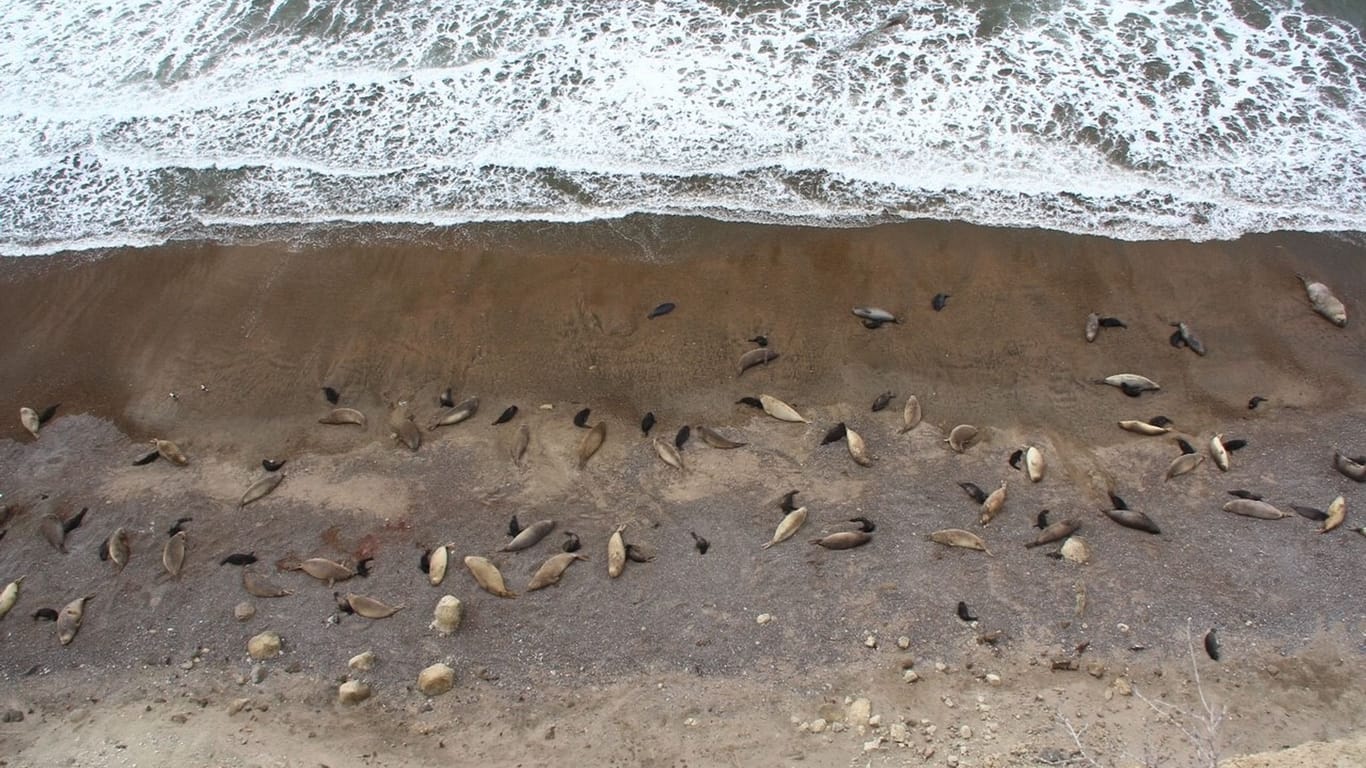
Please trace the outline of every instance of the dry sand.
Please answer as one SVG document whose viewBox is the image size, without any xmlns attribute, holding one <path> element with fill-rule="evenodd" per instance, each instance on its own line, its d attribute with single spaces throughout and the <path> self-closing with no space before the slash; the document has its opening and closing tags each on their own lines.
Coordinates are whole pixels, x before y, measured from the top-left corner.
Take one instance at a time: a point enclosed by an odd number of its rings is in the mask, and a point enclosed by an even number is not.
<svg viewBox="0 0 1366 768">
<path fill-rule="evenodd" d="M 1224 756 L 1309 744 L 1318 765 L 1360 765 L 1366 696 L 1355 674 L 1366 650 L 1358 572 L 1365 541 L 1358 512 L 1326 536 L 1302 517 L 1260 522 L 1220 512 L 1227 488 L 1255 489 L 1280 505 L 1361 504 L 1360 487 L 1331 469 L 1332 448 L 1366 454 L 1363 250 L 1328 236 L 1276 235 L 1218 244 L 1139 243 L 933 223 L 838 231 L 645 218 L 592 225 L 334 232 L 306 246 L 179 246 L 85 258 L 20 259 L 0 266 L 0 412 L 63 403 L 36 441 L 13 419 L 0 444 L 0 489 L 17 513 L 0 543 L 0 583 L 26 574 L 19 606 L 0 623 L 0 706 L 27 716 L 0 726 L 3 765 L 528 765 L 580 761 L 596 765 L 1209 765 L 1181 728 L 1199 730 L 1200 695 L 1227 712 L 1214 741 Z M 518 593 L 568 529 L 579 533 L 592 562 L 574 564 L 558 587 L 504 601 L 478 590 L 458 560 L 468 553 L 492 556 Z M 1250 440 L 1226 475 L 1207 462 L 1190 476 L 1163 481 L 1175 442 L 1120 432 L 1116 420 L 1167 415 L 1201 451 L 1215 432 Z M 425 427 L 445 386 L 482 400 L 474 420 L 428 433 L 416 455 L 389 439 L 387 402 L 404 401 Z M 688 442 L 685 474 L 661 464 L 636 426 L 648 409 L 667 438 L 682 424 L 709 424 L 749 445 L 727 452 Z M 1026 550 L 1039 509 L 1079 520 L 1096 557 L 1085 567 L 1047 557 L 1058 545 Z M 239 624 L 240 570 L 218 560 L 254 550 L 259 572 L 295 590 Z M 273 565 L 289 555 L 372 560 L 372 575 L 332 587 Z M 62 556 L 37 534 L 39 493 L 53 494 L 62 513 L 91 508 Z M 349 657 L 369 648 L 378 655 L 373 698 L 355 708 L 334 703 Z M 616 523 L 659 556 L 609 581 L 604 541 Z M 32 612 L 94 594 L 80 635 L 65 648 Z M 1333 285 L 1354 322 L 1339 330 L 1310 311 L 1296 271 Z M 806 542 L 859 514 L 878 523 L 870 545 L 831 553 Z M 772 500 L 794 487 L 812 516 L 794 539 L 762 552 L 781 514 Z M 605 447 L 579 472 L 572 414 L 586 406 L 609 427 Z M 560 523 L 548 540 L 523 553 L 499 553 L 509 516 Z M 1006 511 L 983 531 L 959 481 L 992 487 L 1010 481 Z M 407 607 L 389 620 L 338 615 L 331 594 L 352 590 Z M 319 426 L 324 383 L 370 415 L 367 428 Z M 267 456 L 289 459 L 278 491 L 243 510 L 235 504 Z M 1159 521 L 1159 537 L 1121 528 L 1103 517 L 1108 489 Z M 190 560 L 178 580 L 160 571 L 166 528 L 189 515 Z M 877 460 L 865 469 L 819 437 L 838 420 L 860 431 Z M 414 689 L 418 669 L 443 659 L 459 672 L 454 692 L 429 701 Z M 782 424 L 734 401 L 764 391 L 793 403 L 812 424 Z M 422 548 L 453 541 L 454 562 L 444 585 L 432 588 L 416 567 Z M 464 626 L 444 639 L 427 627 L 437 598 L 449 592 L 466 603 Z M 132 532 L 133 559 L 121 574 L 96 557 L 101 540 L 119 525 Z M 1036 486 L 1006 464 L 1009 452 L 1029 442 L 1045 451 L 1049 474 Z M 152 436 L 176 439 L 192 463 L 130 466 Z M 931 544 L 927 534 L 949 526 L 981 532 L 994 556 Z M 1160 381 L 1163 391 L 1133 400 L 1093 379 L 1125 371 Z M 252 668 L 244 642 L 266 628 L 284 635 L 285 655 Z M 737 379 L 735 361 L 762 332 L 782 357 Z M 1190 322 L 1211 351 L 1203 358 L 1166 342 L 1174 320 Z M 983 427 L 983 438 L 961 456 L 943 446 L 944 432 L 963 421 Z M 868 331 L 848 311 L 855 305 L 885 306 L 903 322 Z M 1087 345 L 1081 327 L 1092 309 L 1127 321 Z M 901 403 L 915 393 L 927 422 L 898 435 Z M 522 423 L 533 435 L 524 468 L 506 453 Z M 880 727 L 849 722 L 852 701 L 868 697 Z M 1218 627 L 1224 658 L 1212 662 L 1198 646 L 1207 628 Z M 868 404 L 885 389 L 898 393 L 889 410 L 872 414 Z M 1188 712 L 1169 723 L 1141 698 Z M 490 424 L 507 404 L 521 407 L 512 424 Z M 665 300 L 679 308 L 651 321 L 646 313 Z M 979 619 L 968 624 L 954 614 L 961 599 Z M 942 313 L 929 308 L 936 292 L 953 295 Z M 700 556 L 689 532 L 712 542 Z"/>
</svg>

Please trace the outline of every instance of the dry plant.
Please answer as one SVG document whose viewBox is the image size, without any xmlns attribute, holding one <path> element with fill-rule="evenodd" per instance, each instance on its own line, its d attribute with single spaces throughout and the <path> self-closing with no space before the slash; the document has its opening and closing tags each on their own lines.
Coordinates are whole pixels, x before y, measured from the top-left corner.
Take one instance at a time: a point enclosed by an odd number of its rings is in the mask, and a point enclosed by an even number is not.
<svg viewBox="0 0 1366 768">
<path fill-rule="evenodd" d="M 1149 699 L 1135 685 L 1133 693 L 1156 713 L 1161 721 L 1172 725 L 1184 735 L 1194 750 L 1194 764 L 1203 768 L 1217 768 L 1219 761 L 1219 729 L 1226 716 L 1226 707 L 1212 704 L 1206 694 L 1198 667 L 1190 621 L 1188 618 L 1186 631 L 1189 656 L 1202 712 L 1195 713 L 1160 699 Z M 1091 724 L 1078 728 L 1058 709 L 1055 713 L 1056 718 L 1071 738 L 1076 748 L 1076 755 L 1056 765 L 1083 765 L 1092 768 L 1107 768 L 1084 747 L 1083 740 Z M 1155 766 L 1161 763 L 1150 754 L 1141 761 L 1126 751 L 1124 756 L 1144 766 Z"/>
</svg>

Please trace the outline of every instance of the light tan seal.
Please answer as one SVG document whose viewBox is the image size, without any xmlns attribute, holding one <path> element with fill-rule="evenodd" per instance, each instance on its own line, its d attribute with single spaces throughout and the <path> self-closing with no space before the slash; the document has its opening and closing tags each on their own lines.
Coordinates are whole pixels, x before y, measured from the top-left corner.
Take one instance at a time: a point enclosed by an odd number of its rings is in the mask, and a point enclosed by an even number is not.
<svg viewBox="0 0 1366 768">
<path fill-rule="evenodd" d="M 335 582 L 348 580 L 357 574 L 354 570 L 339 563 L 326 558 L 317 557 L 304 560 L 291 570 L 301 571 L 313 578 L 327 583 L 330 588 Z"/>
<path fill-rule="evenodd" d="M 559 553 L 549 558 L 539 567 L 526 587 L 526 591 L 533 591 L 558 584 L 563 574 L 574 561 L 581 560 L 587 561 L 588 557 L 575 553 Z"/>
<path fill-rule="evenodd" d="M 506 587 L 501 573 L 495 565 L 487 559 L 479 556 L 466 556 L 463 561 L 467 568 L 481 588 L 493 595 L 504 598 L 514 598 L 518 596 Z"/>
<path fill-rule="evenodd" d="M 3 619 L 14 606 L 19 598 L 22 582 L 26 576 L 21 576 L 6 586 L 3 591 L 0 591 L 0 619 Z"/>
<path fill-rule="evenodd" d="M 713 429 L 703 425 L 698 425 L 696 429 L 706 444 L 713 448 L 725 450 L 733 449 L 745 446 L 748 443 L 732 441 L 726 438 Z"/>
<path fill-rule="evenodd" d="M 1230 456 L 1222 441 L 1223 434 L 1217 434 L 1210 440 L 1209 447 L 1209 452 L 1216 466 L 1222 471 L 1228 471 L 1230 467 Z"/>
<path fill-rule="evenodd" d="M 1119 427 L 1124 430 L 1147 436 L 1153 436 L 1165 434 L 1172 430 L 1168 427 L 1159 427 L 1144 421 L 1136 420 L 1123 420 L 1118 422 Z"/>
<path fill-rule="evenodd" d="M 1276 520 L 1293 516 L 1264 501 L 1241 499 L 1235 499 L 1223 505 L 1223 511 L 1248 517 L 1267 520 Z"/>
<path fill-rule="evenodd" d="M 841 531 L 821 537 L 811 539 L 809 543 L 833 550 L 843 550 L 855 548 L 867 544 L 873 538 L 870 534 L 860 531 Z"/>
<path fill-rule="evenodd" d="M 912 395 L 907 398 L 902 414 L 903 424 L 898 433 L 905 433 L 914 429 L 920 424 L 923 419 L 923 415 L 921 405 L 916 395 Z"/>
<path fill-rule="evenodd" d="M 982 539 L 971 532 L 961 529 L 943 529 L 930 534 L 931 541 L 946 546 L 964 548 L 982 551 L 989 555 L 991 554 Z"/>
<path fill-rule="evenodd" d="M 478 397 L 470 397 L 438 415 L 428 428 L 430 432 L 440 427 L 458 424 L 472 417 L 478 411 L 479 401 Z"/>
<path fill-rule="evenodd" d="M 64 646 L 69 645 L 79 631 L 83 618 L 85 603 L 94 596 L 85 596 L 72 601 L 64 606 L 58 616 L 56 624 L 60 644 Z"/>
<path fill-rule="evenodd" d="M 1041 546 L 1070 536 L 1081 527 L 1081 523 L 1074 520 L 1068 519 L 1051 524 L 1041 531 L 1033 542 L 1026 543 L 1025 548 L 1031 548 Z"/>
<path fill-rule="evenodd" d="M 511 552 L 523 550 L 533 546 L 554 530 L 557 523 L 553 520 L 542 520 L 524 528 L 510 541 L 499 550 Z"/>
<path fill-rule="evenodd" d="M 598 451 L 605 441 L 607 429 L 605 422 L 599 422 L 583 437 L 578 449 L 578 468 L 581 470 L 585 468 L 588 461 Z"/>
<path fill-rule="evenodd" d="M 770 541 L 762 545 L 761 549 L 767 549 L 790 538 L 797 533 L 807 519 L 808 513 L 808 508 L 804 506 L 787 513 L 776 529 Z"/>
<path fill-rule="evenodd" d="M 31 408 L 27 407 L 21 407 L 20 412 L 20 420 L 23 427 L 35 438 L 39 437 L 40 423 L 37 412 Z"/>
<path fill-rule="evenodd" d="M 117 570 L 122 570 L 129 560 L 131 550 L 128 535 L 124 528 L 120 527 L 110 536 L 107 543 L 109 559 L 113 562 Z"/>
<path fill-rule="evenodd" d="M 358 425 L 364 427 L 367 423 L 365 415 L 358 410 L 350 408 L 334 408 L 326 415 L 318 420 L 320 424 L 331 425 Z"/>
<path fill-rule="evenodd" d="M 253 596 L 263 598 L 276 598 L 288 596 L 294 594 L 293 590 L 287 589 L 279 586 L 262 577 L 248 569 L 243 569 L 242 580 L 244 590 Z"/>
<path fill-rule="evenodd" d="M 403 605 L 391 606 L 377 599 L 352 593 L 346 593 L 345 600 L 355 614 L 370 619 L 381 619 L 390 617 L 407 607 Z"/>
<path fill-rule="evenodd" d="M 1345 521 L 1347 513 L 1347 509 L 1345 497 L 1340 495 L 1331 502 L 1327 511 L 1327 517 L 1323 522 L 1319 532 L 1326 533 L 1333 530 L 1341 525 Z"/>
<path fill-rule="evenodd" d="M 986 499 L 981 506 L 980 525 L 987 526 L 1002 510 L 1007 497 L 1007 481 L 1003 480 L 998 488 L 993 491 Z"/>
<path fill-rule="evenodd" d="M 1160 386 L 1154 381 L 1141 375 L 1128 373 L 1121 373 L 1112 375 L 1102 379 L 1100 383 L 1132 391 L 1160 391 Z"/>
<path fill-rule="evenodd" d="M 872 467 L 873 460 L 869 453 L 865 442 L 861 436 L 851 428 L 846 426 L 845 433 L 847 447 L 850 455 L 856 464 L 865 467 Z"/>
<path fill-rule="evenodd" d="M 652 441 L 654 451 L 661 461 L 670 466 L 680 471 L 685 471 L 684 461 L 680 453 L 673 444 L 666 440 L 656 436 Z"/>
<path fill-rule="evenodd" d="M 1345 307 L 1341 301 L 1336 298 L 1328 287 L 1323 283 L 1311 280 L 1305 276 L 1296 274 L 1303 284 L 1314 310 L 1338 327 L 1345 327 L 1347 323 L 1347 317 Z"/>
<path fill-rule="evenodd" d="M 441 545 L 431 550 L 428 554 L 428 578 L 431 585 L 438 586 L 442 583 L 448 566 L 449 545 Z"/>
<path fill-rule="evenodd" d="M 801 416 L 793 407 L 781 400 L 766 394 L 761 394 L 759 398 L 762 408 L 766 413 L 777 420 L 794 423 L 810 423 L 807 419 Z"/>
<path fill-rule="evenodd" d="M 528 424 L 522 423 L 517 431 L 511 448 L 509 454 L 515 466 L 522 466 L 524 460 L 530 444 L 530 428 Z"/>
<path fill-rule="evenodd" d="M 1045 471 L 1045 461 L 1042 452 L 1037 448 L 1033 446 L 1029 446 L 1026 450 L 1024 456 L 1024 461 L 1027 474 L 1031 482 L 1038 483 L 1043 479 Z"/>
<path fill-rule="evenodd" d="M 622 534 L 626 525 L 618 525 L 609 538 L 607 549 L 607 561 L 609 578 L 618 578 L 624 570 L 626 558 L 626 548 Z"/>
<path fill-rule="evenodd" d="M 762 347 L 745 352 L 740 358 L 738 365 L 737 378 L 743 375 L 749 368 L 760 365 L 764 365 L 778 358 L 779 354 L 770 348 L 766 347 Z"/>
<path fill-rule="evenodd" d="M 957 453 L 964 453 L 967 448 L 975 441 L 978 436 L 979 432 L 975 426 L 966 424 L 961 424 L 954 427 L 951 431 L 946 441 L 951 449 Z"/>
<path fill-rule="evenodd" d="M 179 531 L 168 539 L 163 548 L 162 559 L 164 568 L 171 577 L 178 577 L 183 568 L 187 550 L 187 535 L 185 531 Z"/>
<path fill-rule="evenodd" d="M 176 443 L 158 438 L 154 438 L 150 442 L 155 446 L 158 453 L 164 458 L 174 464 L 181 466 L 186 466 L 189 462 L 187 457 L 181 450 Z"/>
<path fill-rule="evenodd" d="M 1197 454 L 1183 454 L 1172 461 L 1165 475 L 1165 479 L 1169 480 L 1191 472 L 1203 462 L 1204 456 Z"/>
<path fill-rule="evenodd" d="M 252 484 L 244 493 L 239 502 L 239 508 L 261 499 L 273 492 L 285 478 L 287 473 L 279 472 L 269 474 Z"/>
</svg>

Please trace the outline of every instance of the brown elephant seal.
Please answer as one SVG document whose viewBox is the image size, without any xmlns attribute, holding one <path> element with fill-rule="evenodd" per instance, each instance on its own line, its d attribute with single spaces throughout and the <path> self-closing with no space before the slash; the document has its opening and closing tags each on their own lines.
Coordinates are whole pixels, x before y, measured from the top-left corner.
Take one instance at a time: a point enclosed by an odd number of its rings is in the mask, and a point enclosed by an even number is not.
<svg viewBox="0 0 1366 768">
<path fill-rule="evenodd" d="M 575 553 L 559 553 L 548 558 L 537 570 L 526 588 L 527 592 L 534 591 L 558 584 L 564 572 L 576 561 L 580 560 L 587 561 L 588 557 Z"/>
<path fill-rule="evenodd" d="M 699 425 L 695 428 L 701 436 L 703 441 L 709 446 L 713 448 L 725 450 L 733 449 L 745 446 L 748 443 L 732 441 L 726 438 L 713 429 L 703 425 Z"/>
<path fill-rule="evenodd" d="M 1070 536 L 1081 527 L 1081 523 L 1070 519 L 1053 523 L 1042 530 L 1034 541 L 1026 544 L 1026 548 L 1038 547 Z"/>
<path fill-rule="evenodd" d="M 331 425 L 353 425 L 366 426 L 367 421 L 365 415 L 361 411 L 351 408 L 335 408 L 318 420 L 320 424 Z"/>
<path fill-rule="evenodd" d="M 162 560 L 165 571 L 172 577 L 178 577 L 183 568 L 187 552 L 187 535 L 185 531 L 180 531 L 169 538 L 163 548 Z"/>
<path fill-rule="evenodd" d="M 766 365 L 779 357 L 778 353 L 770 348 L 766 347 L 761 347 L 745 352 L 739 359 L 738 365 L 737 378 L 743 375 L 748 369 L 760 365 Z"/>
<path fill-rule="evenodd" d="M 795 535 L 807 519 L 808 513 L 807 507 L 803 506 L 787 513 L 776 529 L 771 540 L 763 545 L 761 549 L 767 549 Z"/>
<path fill-rule="evenodd" d="M 509 542 L 502 547 L 499 551 L 520 551 L 533 546 L 554 530 L 557 523 L 553 520 L 542 520 L 524 528 Z"/>
<path fill-rule="evenodd" d="M 957 453 L 964 453 L 967 448 L 978 438 L 979 431 L 975 426 L 966 424 L 961 424 L 954 427 L 950 432 L 946 441 L 951 449 Z"/>
<path fill-rule="evenodd" d="M 150 441 L 156 448 L 161 457 L 178 466 L 186 466 L 189 462 L 187 457 L 181 450 L 177 444 L 171 441 L 155 438 Z"/>
<path fill-rule="evenodd" d="M 580 443 L 578 450 L 578 468 L 581 470 L 585 468 L 587 463 L 603 444 L 605 440 L 607 430 L 605 422 L 599 422 L 586 434 Z"/>
<path fill-rule="evenodd" d="M 243 587 L 247 593 L 253 596 L 263 598 L 276 598 L 288 596 L 294 594 L 293 590 L 281 587 L 248 569 L 243 569 L 242 578 Z"/>
<path fill-rule="evenodd" d="M 268 475 L 253 483 L 244 493 L 239 502 L 239 508 L 261 499 L 273 492 L 288 474 L 281 472 Z"/>
<path fill-rule="evenodd" d="M 1173 460 L 1166 471 L 1164 479 L 1169 480 L 1187 474 L 1192 471 L 1204 461 L 1204 456 L 1193 453 L 1183 453 L 1182 455 Z"/>
<path fill-rule="evenodd" d="M 982 504 L 979 521 L 981 525 L 986 526 L 998 515 L 1003 508 L 1007 497 L 1007 482 L 1003 480 L 998 488 L 991 493 Z"/>
<path fill-rule="evenodd" d="M 1266 502 L 1262 501 L 1243 499 L 1236 499 L 1223 504 L 1223 511 L 1247 517 L 1268 520 L 1277 520 L 1292 516 L 1291 515 Z"/>
<path fill-rule="evenodd" d="M 974 533 L 961 529 L 944 529 L 930 533 L 930 541 L 947 546 L 981 551 L 991 556 L 991 554 L 984 541 Z"/>
<path fill-rule="evenodd" d="M 504 598 L 514 598 L 518 596 L 506 587 L 501 573 L 495 565 L 487 559 L 479 556 L 466 556 L 464 560 L 465 565 L 481 588 L 493 595 Z"/>
<path fill-rule="evenodd" d="M 681 471 L 685 471 L 685 468 L 682 456 L 677 448 L 666 440 L 656 436 L 652 441 L 653 448 L 657 456 L 667 465 Z"/>
<path fill-rule="evenodd" d="M 448 410 L 443 412 L 436 417 L 428 428 L 430 432 L 440 427 L 458 424 L 472 417 L 478 412 L 479 400 L 476 396 L 465 399 Z"/>
<path fill-rule="evenodd" d="M 72 601 L 67 604 L 61 609 L 56 622 L 59 641 L 61 645 L 65 646 L 71 643 L 81 627 L 85 605 L 93 596 L 85 596 Z"/>
<path fill-rule="evenodd" d="M 1326 533 L 1333 530 L 1341 525 L 1345 521 L 1347 512 L 1346 500 L 1344 496 L 1339 495 L 1331 502 L 1327 511 L 1327 517 L 1323 522 L 1319 532 Z"/>
<path fill-rule="evenodd" d="M 1343 475 L 1357 482 L 1366 482 L 1366 461 L 1346 456 L 1335 449 L 1333 457 L 1334 467 Z"/>
<path fill-rule="evenodd" d="M 830 534 L 826 536 L 811 539 L 809 543 L 833 550 L 845 550 L 862 546 L 871 541 L 872 535 L 860 531 L 843 531 Z"/>
</svg>

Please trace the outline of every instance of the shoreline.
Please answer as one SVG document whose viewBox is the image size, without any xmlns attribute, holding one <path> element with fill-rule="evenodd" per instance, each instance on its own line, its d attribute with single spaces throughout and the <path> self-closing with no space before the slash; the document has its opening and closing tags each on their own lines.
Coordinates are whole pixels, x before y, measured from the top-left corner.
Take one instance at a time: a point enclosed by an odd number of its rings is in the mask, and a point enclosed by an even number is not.
<svg viewBox="0 0 1366 768">
<path fill-rule="evenodd" d="M 743 679 L 741 699 L 757 712 L 768 694 L 809 702 L 790 714 L 807 722 L 833 697 L 871 695 L 877 706 L 958 728 L 940 697 L 953 695 L 954 680 L 903 684 L 895 640 L 906 635 L 918 670 L 937 661 L 982 675 L 1001 667 L 1020 728 L 1000 724 L 1002 751 L 1058 726 L 1049 712 L 1030 711 L 1034 686 L 1064 676 L 1085 708 L 1122 676 L 1189 671 L 1184 628 L 1219 628 L 1225 660 L 1196 660 L 1235 711 L 1259 712 L 1263 697 L 1283 708 L 1237 733 L 1249 750 L 1279 745 L 1264 729 L 1280 728 L 1297 742 L 1361 735 L 1362 719 L 1317 725 L 1353 694 L 1348 681 L 1333 700 L 1301 700 L 1302 688 L 1335 685 L 1366 653 L 1366 629 L 1348 601 L 1361 548 L 1360 488 L 1330 466 L 1333 448 L 1360 454 L 1366 444 L 1366 364 L 1361 293 L 1365 248 L 1318 236 L 1266 236 L 1230 244 L 1133 243 L 929 223 L 853 232 L 694 223 L 635 239 L 603 227 L 446 235 L 447 240 L 308 249 L 200 246 L 31 265 L 0 261 L 0 324 L 17 330 L 0 341 L 0 410 L 64 404 L 35 441 L 13 420 L 0 437 L 0 489 L 18 512 L 0 545 L 0 581 L 27 574 L 19 607 L 0 623 L 0 677 L 21 682 L 36 667 L 56 708 L 77 706 L 94 680 L 122 675 L 168 699 L 184 687 L 146 659 L 202 660 L 227 681 L 250 635 L 270 627 L 285 636 L 292 673 L 272 671 L 264 690 L 310 729 L 360 716 L 330 704 L 346 659 L 368 647 L 392 662 L 375 671 L 376 707 L 416 713 L 415 670 L 444 657 L 460 667 L 455 695 L 435 700 L 435 710 L 479 719 L 481 695 L 553 688 L 569 698 L 494 706 L 540 726 L 558 717 L 602 743 L 678 762 L 683 719 L 702 720 L 740 758 L 810 736 L 755 712 L 727 721 L 726 680 Z M 568 529 L 579 533 L 590 561 L 572 566 L 559 587 L 503 600 L 477 590 L 459 557 L 492 556 L 518 592 Z M 1202 451 L 1215 432 L 1250 440 L 1225 474 L 1207 462 L 1191 475 L 1164 482 L 1174 438 L 1134 436 L 1114 423 L 1162 413 Z M 1352 510 L 1344 527 L 1324 536 L 1306 519 L 1252 520 L 1220 512 L 1228 488 L 1257 489 L 1276 503 L 1322 507 L 1341 493 Z M 390 440 L 386 400 L 402 400 L 424 428 L 444 387 L 482 399 L 474 420 L 423 434 L 416 454 Z M 707 424 L 749 445 L 720 451 L 691 438 L 683 474 L 661 464 L 636 425 L 648 409 L 666 440 L 681 426 Z M 1039 509 L 1079 521 L 1096 557 L 1083 567 L 1025 547 Z M 256 551 L 259 570 L 296 594 L 255 602 L 256 617 L 240 624 L 231 612 L 246 595 L 225 553 Z M 275 567 L 288 556 L 373 559 L 372 575 L 330 587 Z M 76 642 L 63 649 L 27 614 L 79 594 L 97 594 Z M 38 535 L 37 494 L 56 494 L 62 515 L 92 509 L 63 556 Z M 659 556 L 611 581 L 604 572 L 604 541 L 617 523 Z M 1351 323 L 1339 330 L 1311 311 L 1295 272 L 1326 281 L 1346 304 Z M 551 537 L 525 553 L 497 553 L 510 516 L 559 521 Z M 382 622 L 337 615 L 331 592 L 352 589 L 406 608 Z M 862 514 L 879 525 L 869 546 L 841 553 L 806 543 Z M 772 499 L 794 487 L 811 517 L 795 538 L 762 551 L 781 515 Z M 179 580 L 162 574 L 159 553 L 169 524 L 187 515 L 191 552 Z M 580 471 L 573 414 L 584 406 L 609 427 L 604 447 Z M 1116 526 L 1101 514 L 1112 490 L 1161 523 L 1158 537 Z M 960 481 L 991 489 L 1005 479 L 1010 495 L 1001 517 L 983 529 Z M 369 415 L 368 427 L 320 427 L 324 384 Z M 189 467 L 129 465 L 151 436 L 175 439 L 191 458 Z M 279 490 L 249 507 L 236 503 L 267 457 L 288 459 Z M 857 429 L 875 456 L 872 468 L 853 464 L 843 443 L 819 446 L 824 430 L 840 420 Z M 433 603 L 446 592 L 466 603 L 466 623 L 448 639 L 427 629 Z M 791 402 L 813 423 L 783 424 L 734 401 L 764 392 Z M 432 588 L 415 566 L 423 548 L 455 542 L 446 583 Z M 134 556 L 120 574 L 96 557 L 99 543 L 117 526 L 132 534 Z M 949 526 L 973 529 L 991 544 L 992 556 L 932 544 L 927 534 Z M 1133 400 L 1093 379 L 1126 370 L 1156 378 L 1163 390 Z M 1026 443 L 1042 448 L 1049 470 L 1037 485 L 1007 465 L 1007 455 Z M 767 334 L 780 358 L 736 377 L 735 362 L 755 333 Z M 663 679 L 690 691 L 688 711 L 626 693 Z M 1189 322 L 1210 349 L 1203 358 L 1167 342 L 1174 320 Z M 576 690 L 595 691 L 587 706 L 612 712 L 613 728 L 564 711 Z M 964 454 L 948 451 L 943 436 L 958 422 L 979 425 L 983 436 Z M 869 331 L 848 310 L 883 305 L 904 322 Z M 1081 326 L 1093 309 L 1128 322 L 1087 344 Z M 1112 716 L 1132 739 L 1153 722 L 1129 700 Z M 900 406 L 909 393 L 921 399 L 926 422 L 901 435 Z M 868 736 L 824 743 L 832 760 L 856 757 Z M 532 435 L 523 467 L 508 458 L 517 428 Z M 996 760 L 974 746 L 961 765 L 1029 765 Z M 1277 657 L 1305 668 L 1286 679 L 1264 671 Z M 495 724 L 474 745 L 499 763 Z M 891 408 L 874 414 L 869 404 L 883 390 L 897 393 Z M 494 416 L 514 402 L 521 410 L 512 424 L 493 426 Z M 1050 672 L 1056 657 L 1077 658 L 1078 671 Z M 960 599 L 980 618 L 970 625 L 953 613 Z M 662 732 L 638 740 L 622 735 L 639 724 Z M 221 680 L 212 707 L 238 696 Z M 652 321 L 646 314 L 664 300 L 678 308 Z M 952 294 L 942 313 L 929 306 L 937 292 Z M 711 540 L 705 556 L 693 548 L 692 532 Z M 1092 659 L 1110 668 L 1096 679 L 1085 673 Z M 977 641 L 999 629 L 1000 647 Z"/>
</svg>

